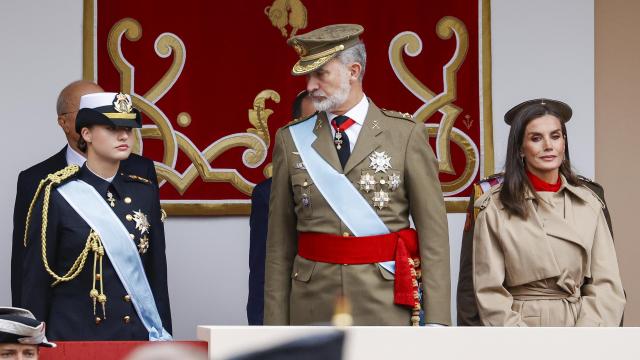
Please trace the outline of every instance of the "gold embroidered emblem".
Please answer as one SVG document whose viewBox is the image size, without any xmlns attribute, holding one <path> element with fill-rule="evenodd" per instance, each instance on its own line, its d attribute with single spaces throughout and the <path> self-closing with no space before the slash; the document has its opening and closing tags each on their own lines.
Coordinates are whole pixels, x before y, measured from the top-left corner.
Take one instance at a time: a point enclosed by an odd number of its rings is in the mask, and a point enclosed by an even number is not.
<svg viewBox="0 0 640 360">
<path fill-rule="evenodd" d="M 279 29 L 283 37 L 287 37 L 289 35 L 285 26 L 290 25 L 292 28 L 290 37 L 293 37 L 299 29 L 304 29 L 307 25 L 307 10 L 301 0 L 274 0 L 272 5 L 266 7 L 264 10 L 265 15 L 269 18 L 273 26 Z"/>
<path fill-rule="evenodd" d="M 140 210 L 136 211 L 134 211 L 133 219 L 135 222 L 135 228 L 140 231 L 142 235 L 149 232 L 150 224 L 146 215 Z"/>
<path fill-rule="evenodd" d="M 119 112 L 120 113 L 131 113 L 133 109 L 133 107 L 130 95 L 121 93 L 118 93 L 115 98 L 113 103 L 115 110 Z"/>
</svg>

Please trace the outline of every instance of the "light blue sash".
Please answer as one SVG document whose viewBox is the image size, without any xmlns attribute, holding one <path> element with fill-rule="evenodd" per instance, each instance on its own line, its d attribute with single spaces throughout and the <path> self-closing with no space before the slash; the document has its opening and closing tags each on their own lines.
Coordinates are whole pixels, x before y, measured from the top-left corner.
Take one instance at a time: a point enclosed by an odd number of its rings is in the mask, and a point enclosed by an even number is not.
<svg viewBox="0 0 640 360">
<path fill-rule="evenodd" d="M 58 187 L 57 190 L 69 204 L 87 223 L 99 236 L 107 254 L 126 291 L 131 297 L 133 305 L 144 325 L 149 332 L 149 340 L 153 341 L 166 340 L 172 340 L 172 336 L 163 328 L 161 319 L 137 249 L 126 228 L 105 201 L 92 186 L 80 180 L 75 180 Z"/>
<path fill-rule="evenodd" d="M 390 233 L 388 228 L 365 199 L 344 174 L 338 172 L 313 149 L 312 144 L 316 138 L 313 132 L 317 115 L 307 120 L 289 127 L 294 142 L 301 158 L 309 174 L 317 188 L 327 202 L 342 221 L 351 231 L 356 236 L 367 236 L 385 234 Z"/>
</svg>

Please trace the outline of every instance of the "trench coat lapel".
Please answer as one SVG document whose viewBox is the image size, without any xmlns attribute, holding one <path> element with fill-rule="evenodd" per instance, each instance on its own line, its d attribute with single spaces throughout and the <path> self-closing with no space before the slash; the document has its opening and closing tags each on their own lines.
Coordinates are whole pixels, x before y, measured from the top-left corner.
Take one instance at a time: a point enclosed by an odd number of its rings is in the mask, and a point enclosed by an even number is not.
<svg viewBox="0 0 640 360">
<path fill-rule="evenodd" d="M 344 173 L 347 174 L 357 165 L 365 159 L 375 150 L 380 146 L 380 136 L 385 130 L 383 126 L 381 111 L 376 107 L 370 99 L 369 101 L 369 106 L 366 117 L 352 153 L 345 165 Z"/>
<path fill-rule="evenodd" d="M 333 139 L 329 123 L 325 112 L 319 112 L 313 132 L 316 136 L 316 138 L 312 144 L 312 146 L 324 160 L 340 173 L 342 173 L 342 167 L 339 160 L 336 149 L 333 142 Z"/>
</svg>

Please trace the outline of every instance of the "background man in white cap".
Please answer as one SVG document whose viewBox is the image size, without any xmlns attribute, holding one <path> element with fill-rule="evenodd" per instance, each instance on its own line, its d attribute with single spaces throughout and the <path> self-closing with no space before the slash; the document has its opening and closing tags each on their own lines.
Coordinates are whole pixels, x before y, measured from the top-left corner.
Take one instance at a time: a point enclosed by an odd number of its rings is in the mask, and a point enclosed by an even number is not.
<svg viewBox="0 0 640 360">
<path fill-rule="evenodd" d="M 32 313 L 24 309 L 8 307 L 0 307 L 0 359 L 18 360 L 25 359 L 38 359 L 39 346 L 50 347 L 55 347 L 55 344 L 48 342 L 45 333 L 45 324 L 35 319 Z"/>
</svg>

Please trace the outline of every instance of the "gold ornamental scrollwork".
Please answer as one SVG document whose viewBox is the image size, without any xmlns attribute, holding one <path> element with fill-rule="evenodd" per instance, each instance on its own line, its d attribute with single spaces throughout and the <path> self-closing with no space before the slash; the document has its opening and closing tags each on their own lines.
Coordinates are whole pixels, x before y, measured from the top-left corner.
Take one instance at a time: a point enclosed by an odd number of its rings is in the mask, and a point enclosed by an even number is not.
<svg viewBox="0 0 640 360">
<path fill-rule="evenodd" d="M 142 28 L 135 19 L 126 18 L 119 21 L 112 27 L 108 37 L 108 53 L 110 58 L 120 75 L 122 92 L 131 93 L 134 105 L 152 121 L 153 125 L 145 125 L 138 133 L 134 150 L 138 153 L 142 152 L 142 139 L 150 139 L 161 140 L 164 146 L 162 163 L 156 162 L 156 168 L 161 187 L 167 183 L 174 187 L 180 194 L 184 194 L 191 185 L 198 177 L 207 182 L 223 182 L 228 183 L 245 195 L 250 195 L 255 184 L 247 179 L 236 169 L 216 168 L 210 165 L 220 156 L 232 148 L 246 148 L 241 157 L 243 164 L 249 168 L 257 168 L 265 162 L 270 144 L 268 120 L 274 111 L 267 108 L 267 101 L 280 102 L 280 96 L 276 91 L 268 89 L 260 91 L 253 101 L 252 108 L 248 110 L 248 119 L 251 126 L 245 133 L 237 133 L 228 135 L 216 140 L 202 151 L 183 133 L 175 129 L 167 116 L 155 103 L 170 91 L 182 72 L 186 59 L 186 48 L 183 42 L 177 35 L 170 33 L 163 33 L 156 39 L 154 47 L 157 55 L 163 58 L 173 57 L 171 66 L 152 88 L 142 95 L 135 88 L 135 68 L 126 59 L 121 50 L 123 36 L 130 41 L 138 41 L 142 36 Z M 175 169 L 179 150 L 190 159 L 191 163 L 184 171 L 180 172 Z M 187 127 L 195 121 L 188 112 L 180 112 L 175 122 L 181 127 Z M 266 166 L 264 170 L 265 177 L 271 176 L 271 166 Z M 222 210 L 228 204 L 220 203 Z M 201 206 L 207 204 L 193 204 Z"/>
<path fill-rule="evenodd" d="M 478 171 L 479 151 L 473 142 L 453 125 L 462 109 L 452 103 L 457 99 L 457 73 L 464 61 L 467 53 L 469 44 L 468 33 L 462 21 L 454 17 L 446 16 L 439 21 L 436 26 L 436 33 L 440 39 L 447 40 L 455 36 L 456 46 L 451 58 L 443 67 L 443 90 L 440 94 L 433 91 L 416 77 L 409 69 L 403 59 L 403 53 L 413 57 L 418 56 L 422 51 L 422 41 L 416 33 L 408 31 L 400 33 L 394 37 L 389 46 L 389 60 L 396 75 L 403 85 L 415 96 L 422 101 L 423 105 L 416 110 L 413 116 L 416 121 L 425 122 L 438 111 L 443 115 L 439 124 L 427 124 L 429 136 L 436 138 L 436 153 L 438 160 L 439 170 L 444 173 L 452 175 L 457 175 L 453 166 L 451 156 L 451 142 L 462 149 L 465 155 L 465 168 L 455 180 L 441 184 L 444 195 L 453 195 L 461 191 L 468 186 Z"/>
</svg>

